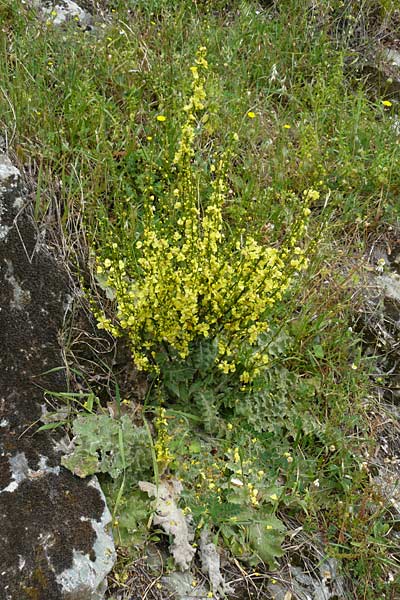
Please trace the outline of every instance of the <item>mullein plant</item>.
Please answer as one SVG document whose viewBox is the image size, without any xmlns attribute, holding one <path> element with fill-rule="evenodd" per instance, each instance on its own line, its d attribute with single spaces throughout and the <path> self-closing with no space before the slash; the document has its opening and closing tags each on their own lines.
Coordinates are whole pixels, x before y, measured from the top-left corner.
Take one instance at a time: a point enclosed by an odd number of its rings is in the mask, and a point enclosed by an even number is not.
<svg viewBox="0 0 400 600">
<path fill-rule="evenodd" d="M 200 172 L 196 158 L 196 142 L 201 125 L 205 122 L 206 100 L 205 86 L 207 69 L 206 48 L 201 47 L 191 68 L 192 81 L 190 98 L 184 108 L 185 117 L 174 157 L 169 166 L 171 185 L 167 193 L 156 200 L 151 193 L 144 199 L 143 220 L 140 237 L 133 242 L 131 256 L 122 254 L 116 239 L 111 241 L 107 257 L 97 257 L 97 274 L 112 292 L 115 304 L 115 315 L 108 317 L 101 311 L 96 311 L 98 326 L 116 336 L 124 335 L 128 338 L 134 362 L 139 369 L 160 371 L 156 361 L 160 348 L 184 361 L 200 341 L 205 339 L 216 344 L 215 365 L 225 374 L 236 372 L 243 347 L 254 348 L 245 366 L 240 368 L 240 379 L 243 384 L 251 382 L 268 360 L 267 354 L 256 350 L 260 333 L 267 332 L 271 308 L 282 299 L 296 274 L 307 267 L 308 260 L 302 244 L 310 211 L 308 203 L 318 193 L 311 189 L 303 195 L 298 217 L 291 226 L 285 240 L 277 247 L 264 246 L 242 229 L 236 234 L 229 231 L 224 222 L 223 209 L 227 199 L 227 175 L 229 152 L 215 156 L 209 168 Z M 202 177 L 207 179 L 208 187 L 199 185 Z M 208 189 L 208 198 L 201 197 L 203 189 Z M 239 138 L 234 133 L 233 141 Z"/>
</svg>

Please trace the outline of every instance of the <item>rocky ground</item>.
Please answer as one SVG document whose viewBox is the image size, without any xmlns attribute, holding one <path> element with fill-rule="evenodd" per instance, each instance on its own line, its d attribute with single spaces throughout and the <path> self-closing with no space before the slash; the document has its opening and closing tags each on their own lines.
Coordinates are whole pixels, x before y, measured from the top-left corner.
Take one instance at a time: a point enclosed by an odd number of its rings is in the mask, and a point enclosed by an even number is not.
<svg viewBox="0 0 400 600">
<path fill-rule="evenodd" d="M 108 337 L 100 338 L 81 311 L 71 314 L 70 310 L 79 286 L 59 259 L 61 248 L 56 248 L 54 232 L 49 246 L 34 223 L 27 190 L 21 185 L 19 172 L 6 155 L 0 158 L 0 327 L 2 346 L 0 358 L 0 478 L 1 600 L 97 600 L 105 596 L 114 600 L 207 598 L 206 578 L 199 563 L 192 572 L 165 574 L 166 553 L 162 547 L 149 544 L 146 557 L 127 559 L 124 580 L 112 568 L 115 561 L 115 551 L 109 527 L 111 517 L 96 478 L 78 479 L 59 465 L 67 443 L 57 429 L 48 429 L 32 435 L 31 428 L 45 413 L 44 390 L 63 391 L 68 387 L 59 335 L 67 320 L 71 331 L 79 332 L 79 340 L 68 347 L 90 365 L 92 352 L 101 352 L 120 374 L 123 385 L 134 390 L 136 405 L 140 404 L 146 393 L 146 382 L 130 369 L 125 348 L 108 346 Z M 377 229 L 367 238 L 363 251 L 344 260 L 344 268 L 357 275 L 349 285 L 349 294 L 355 297 L 354 330 L 362 333 L 364 341 L 363 352 L 372 364 L 370 395 L 365 400 L 369 421 L 375 437 L 374 454 L 364 456 L 371 483 L 390 506 L 395 522 L 400 516 L 400 375 L 400 231 L 393 225 Z M 233 599 L 328 600 L 348 598 L 347 582 L 340 573 L 336 559 L 326 559 L 323 539 L 311 539 L 294 525 L 286 546 L 285 559 L 277 573 L 246 571 L 240 563 L 222 551 L 219 571 L 230 586 L 226 596 Z M 374 46 L 358 57 L 360 71 L 371 74 L 371 92 L 400 100 L 400 46 L 392 25 L 382 29 Z M 76 19 L 81 30 L 102 31 L 102 25 L 114 18 L 106 3 L 62 1 L 58 4 L 34 1 L 43 20 L 51 18 L 57 26 Z M 90 372 L 90 376 L 106 386 L 107 372 Z M 6 152 L 16 159 L 10 138 L 5 135 L 3 141 Z M 79 390 L 80 379 L 72 374 L 71 380 Z M 400 541 L 400 534 L 393 528 L 392 539 Z M 393 116 L 393 129 L 399 130 L 398 118 Z M 104 590 L 109 572 L 108 593 Z M 389 578 L 398 576 L 388 569 Z"/>
</svg>

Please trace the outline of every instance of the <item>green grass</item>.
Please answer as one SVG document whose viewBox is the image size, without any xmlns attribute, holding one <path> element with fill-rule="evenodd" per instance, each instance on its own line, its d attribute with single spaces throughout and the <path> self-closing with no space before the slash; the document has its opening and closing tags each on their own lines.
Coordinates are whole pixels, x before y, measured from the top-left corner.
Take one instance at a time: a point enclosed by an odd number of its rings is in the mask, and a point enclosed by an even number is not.
<svg viewBox="0 0 400 600">
<path fill-rule="evenodd" d="M 93 266 L 93 254 L 105 258 L 109 242 L 117 240 L 121 256 L 127 256 L 141 230 L 144 198 L 149 189 L 158 197 L 174 183 L 171 165 L 185 115 L 182 108 L 190 92 L 190 69 L 199 46 L 206 45 L 209 68 L 206 85 L 208 99 L 207 119 L 199 129 L 196 152 L 197 166 L 207 172 L 217 150 L 230 147 L 233 132 L 238 135 L 237 147 L 227 172 L 228 189 L 224 209 L 225 229 L 235 235 L 243 229 L 264 244 L 280 244 L 299 206 L 289 198 L 300 197 L 306 189 L 318 189 L 321 198 L 312 207 L 308 241 L 319 238 L 308 270 L 271 315 L 270 364 L 249 390 L 242 391 L 239 381 L 225 376 L 209 365 L 175 360 L 168 367 L 168 378 L 152 380 L 143 417 L 151 421 L 161 402 L 168 412 L 164 442 L 172 456 L 164 467 L 186 482 L 182 502 L 192 510 L 197 523 L 208 523 L 233 554 L 254 565 L 261 553 L 272 566 L 271 545 L 281 539 L 276 523 L 275 538 L 265 537 L 265 548 L 255 548 L 250 522 L 279 516 L 283 522 L 300 524 L 309 536 L 321 535 L 326 542 L 325 552 L 338 559 L 354 598 L 394 597 L 397 583 L 388 584 L 388 572 L 398 572 L 398 561 L 388 532 L 396 525 L 372 485 L 362 452 L 374 445 L 366 416 L 365 398 L 368 393 L 371 361 L 362 357 L 361 341 L 352 330 L 354 307 L 350 295 L 352 276 L 345 255 L 360 256 L 365 239 L 386 224 L 396 224 L 399 216 L 400 166 L 399 140 L 391 124 L 398 105 L 384 106 L 383 99 L 356 70 L 357 51 L 388 21 L 396 3 L 367 1 L 362 3 L 316 2 L 201 2 L 157 0 L 137 3 L 114 2 L 109 24 L 84 33 L 74 22 L 60 29 L 37 19 L 33 11 L 16 1 L 0 2 L 0 127 L 6 131 L 11 153 L 36 182 L 34 217 L 63 231 L 65 253 L 86 278 Z M 149 508 L 137 489 L 120 500 L 121 481 L 104 482 L 112 501 L 118 496 L 121 538 L 143 539 Z M 195 381 L 202 381 L 206 400 L 186 394 Z M 253 487 L 259 489 L 258 506 L 250 500 Z M 244 481 L 243 489 L 231 485 L 232 476 Z M 240 462 L 234 460 L 234 448 L 240 448 Z M 104 300 L 105 307 L 112 316 L 113 306 Z M 140 507 L 140 517 L 134 514 L 135 501 Z"/>
<path fill-rule="evenodd" d="M 180 1 L 173 10 L 166 4 L 154 5 L 153 12 L 139 9 L 136 18 L 124 18 L 97 36 L 89 32 L 83 33 L 74 26 L 60 31 L 37 21 L 26 8 L 14 15 L 13 31 L 4 36 L 1 79 L 3 83 L 2 106 L 3 119 L 9 124 L 16 118 L 17 129 L 15 141 L 21 156 L 28 160 L 33 154 L 38 167 L 58 173 L 63 183 L 63 202 L 71 202 L 81 192 L 86 202 L 95 207 L 101 202 L 110 207 L 126 198 L 136 199 L 141 192 L 140 173 L 149 161 L 157 160 L 161 148 L 173 144 L 182 115 L 182 96 L 189 88 L 188 68 L 198 46 L 207 45 L 212 74 L 208 90 L 211 101 L 210 118 L 204 136 L 204 147 L 212 147 L 215 137 L 223 144 L 228 132 L 237 131 L 241 137 L 240 160 L 235 169 L 233 185 L 241 199 L 239 214 L 260 218 L 268 201 L 268 194 L 287 189 L 298 191 L 314 186 L 335 191 L 329 205 L 344 221 L 367 220 L 378 211 L 392 215 L 399 189 L 398 144 L 389 119 L 390 112 L 381 105 L 379 97 L 373 101 L 364 93 L 362 82 L 345 76 L 344 64 L 352 56 L 348 48 L 338 50 L 329 36 L 329 26 L 315 27 L 307 9 L 286 3 L 270 17 L 270 11 L 257 13 L 257 4 L 246 3 L 228 13 L 201 12 Z M 160 128 L 155 119 L 155 115 L 165 112 L 168 122 Z M 250 122 L 245 115 L 251 109 L 257 117 Z"/>
</svg>

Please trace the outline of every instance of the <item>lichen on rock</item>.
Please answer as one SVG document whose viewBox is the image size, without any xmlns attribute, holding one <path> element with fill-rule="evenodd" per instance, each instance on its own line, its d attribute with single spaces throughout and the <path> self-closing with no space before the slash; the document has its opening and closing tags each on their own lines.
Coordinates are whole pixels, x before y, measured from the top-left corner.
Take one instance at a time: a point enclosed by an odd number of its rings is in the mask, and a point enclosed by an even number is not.
<svg viewBox="0 0 400 600">
<path fill-rule="evenodd" d="M 5 156 L 0 156 L 0 334 L 1 338 L 0 373 L 0 600 L 99 600 L 103 598 L 106 576 L 115 562 L 114 544 L 109 528 L 111 517 L 96 479 L 79 480 L 61 466 L 62 446 L 62 431 L 37 431 L 43 409 L 43 389 L 66 390 L 66 379 L 58 367 L 62 364 L 58 336 L 63 323 L 66 301 L 69 291 L 69 280 L 62 268 L 37 239 L 36 229 L 27 212 L 22 210 L 24 204 L 18 171 Z"/>
</svg>

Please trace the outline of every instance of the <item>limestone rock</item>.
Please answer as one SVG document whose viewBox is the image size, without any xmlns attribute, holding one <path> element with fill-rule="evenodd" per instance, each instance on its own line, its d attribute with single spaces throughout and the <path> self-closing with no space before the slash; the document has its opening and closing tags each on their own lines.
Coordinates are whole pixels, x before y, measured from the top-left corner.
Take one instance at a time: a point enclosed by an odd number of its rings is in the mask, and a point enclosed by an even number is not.
<svg viewBox="0 0 400 600">
<path fill-rule="evenodd" d="M 288 570 L 287 578 L 290 582 L 291 591 L 288 591 L 288 587 L 278 582 L 268 584 L 267 588 L 271 596 L 275 600 L 343 600 L 348 597 L 347 590 L 345 590 L 343 578 L 338 573 L 338 565 L 336 560 L 331 558 L 327 558 L 322 560 L 317 568 L 311 570 L 289 565 Z"/>
<path fill-rule="evenodd" d="M 88 27 L 92 26 L 92 16 L 85 10 L 72 0 L 60 0 L 56 1 L 42 0 L 31 0 L 32 6 L 39 10 L 45 19 L 50 21 L 55 25 L 60 25 L 66 22 L 73 20 L 77 21 L 81 25 Z"/>
<path fill-rule="evenodd" d="M 68 280 L 62 268 L 49 253 L 37 235 L 34 225 L 24 210 L 25 201 L 20 186 L 18 171 L 3 154 L 0 158 L 0 600 L 98 600 L 103 597 L 105 577 L 112 567 L 115 557 L 114 544 L 108 528 L 111 517 L 96 478 L 81 480 L 60 466 L 63 436 L 60 430 L 36 432 L 42 412 L 43 390 L 61 391 L 67 389 L 63 371 L 54 369 L 63 365 L 57 335 L 62 326 L 68 298 Z"/>
<path fill-rule="evenodd" d="M 363 60 L 362 72 L 369 77 L 369 83 L 373 85 L 379 97 L 384 97 L 395 102 L 400 100 L 400 53 L 396 47 L 377 45 L 370 50 L 366 55 Z"/>
</svg>

